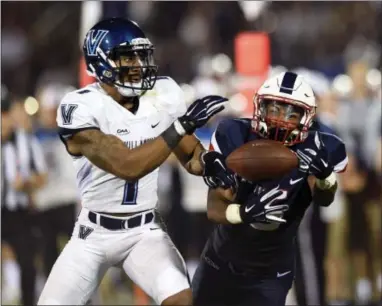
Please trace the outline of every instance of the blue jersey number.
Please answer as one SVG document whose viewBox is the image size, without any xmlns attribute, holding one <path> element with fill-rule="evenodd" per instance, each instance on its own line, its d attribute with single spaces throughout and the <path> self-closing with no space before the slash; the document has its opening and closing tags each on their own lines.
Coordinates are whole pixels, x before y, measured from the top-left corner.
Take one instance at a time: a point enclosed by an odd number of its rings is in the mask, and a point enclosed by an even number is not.
<svg viewBox="0 0 382 306">
<path fill-rule="evenodd" d="M 125 185 L 123 198 L 122 205 L 135 205 L 136 203 L 138 191 L 138 181 L 134 181 L 136 182 L 126 182 Z"/>
</svg>

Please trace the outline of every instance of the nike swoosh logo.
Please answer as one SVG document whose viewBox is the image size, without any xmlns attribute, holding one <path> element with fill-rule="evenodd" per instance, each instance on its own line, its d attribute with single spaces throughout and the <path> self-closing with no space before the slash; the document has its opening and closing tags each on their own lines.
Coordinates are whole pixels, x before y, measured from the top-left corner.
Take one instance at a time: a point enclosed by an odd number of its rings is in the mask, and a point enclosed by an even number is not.
<svg viewBox="0 0 382 306">
<path fill-rule="evenodd" d="M 249 212 L 256 204 L 253 205 L 249 207 L 245 207 L 245 212 Z"/>
<path fill-rule="evenodd" d="M 157 122 L 159 123 L 153 125 L 152 123 L 151 127 L 154 128 L 157 126 L 159 126 L 157 125 L 161 122 Z"/>
<path fill-rule="evenodd" d="M 219 159 L 215 159 L 214 162 L 215 163 L 219 164 L 221 167 L 221 168 L 225 169 L 224 165 L 222 163 Z"/>
<path fill-rule="evenodd" d="M 290 180 L 290 185 L 293 185 L 297 183 L 303 179 L 304 178 L 300 178 L 295 180 L 291 179 Z"/>
<path fill-rule="evenodd" d="M 286 271 L 288 272 L 281 273 L 277 272 L 277 277 L 279 277 L 277 278 L 282 277 L 292 272 L 290 271 Z"/>
</svg>

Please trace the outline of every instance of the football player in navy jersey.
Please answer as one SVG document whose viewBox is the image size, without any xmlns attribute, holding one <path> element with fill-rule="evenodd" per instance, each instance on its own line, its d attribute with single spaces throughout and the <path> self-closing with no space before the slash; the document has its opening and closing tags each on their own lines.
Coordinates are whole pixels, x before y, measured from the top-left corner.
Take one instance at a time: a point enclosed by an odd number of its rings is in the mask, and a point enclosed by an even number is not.
<svg viewBox="0 0 382 306">
<path fill-rule="evenodd" d="M 280 179 L 250 182 L 233 173 L 237 184 L 228 188 L 219 187 L 216 179 L 204 178 L 210 188 L 208 196 L 208 218 L 218 224 L 211 235 L 202 254 L 201 261 L 193 279 L 194 305 L 244 305 L 277 306 L 285 305 L 286 296 L 291 287 L 294 276 L 295 246 L 296 232 L 306 209 L 312 201 L 316 205 L 329 206 L 333 201 L 337 186 L 334 172 L 344 171 L 347 164 L 345 145 L 339 137 L 320 128 L 314 121 L 316 110 L 316 102 L 312 88 L 304 80 L 301 76 L 291 72 L 285 72 L 268 80 L 262 85 L 254 99 L 254 119 L 230 119 L 221 122 L 211 138 L 211 148 L 226 157 L 232 152 L 247 142 L 259 139 L 268 139 L 281 142 L 297 154 L 300 166 Z"/>
</svg>

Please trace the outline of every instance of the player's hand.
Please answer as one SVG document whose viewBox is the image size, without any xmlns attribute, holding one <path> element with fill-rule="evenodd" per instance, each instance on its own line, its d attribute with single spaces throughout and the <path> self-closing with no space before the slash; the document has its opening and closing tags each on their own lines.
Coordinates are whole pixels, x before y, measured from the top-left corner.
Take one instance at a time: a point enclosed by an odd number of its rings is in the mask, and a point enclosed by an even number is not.
<svg viewBox="0 0 382 306">
<path fill-rule="evenodd" d="M 283 204 L 287 196 L 287 192 L 281 189 L 280 190 L 278 185 L 271 190 L 267 189 L 262 191 L 258 194 L 254 194 L 248 198 L 248 199 L 240 208 L 240 216 L 244 223 L 280 223 L 278 224 L 286 223 L 286 221 L 283 217 L 283 213 L 289 209 L 288 204 Z"/>
<path fill-rule="evenodd" d="M 325 179 L 330 176 L 334 169 L 329 160 L 329 154 L 322 140 L 319 132 L 316 132 L 314 140 L 315 148 L 306 148 L 303 150 L 297 150 L 297 155 L 299 159 L 299 170 L 313 175 L 317 178 L 321 180 Z"/>
<path fill-rule="evenodd" d="M 203 178 L 206 184 L 211 188 L 216 188 L 220 187 L 224 189 L 233 188 L 235 191 L 237 187 L 237 181 L 235 175 L 227 168 L 225 163 L 225 159 L 223 155 L 219 153 L 214 151 L 209 151 L 211 152 L 206 152 L 201 155 L 201 161 L 204 166 Z"/>
<path fill-rule="evenodd" d="M 187 134 L 193 134 L 196 129 L 201 127 L 207 123 L 209 119 L 219 112 L 224 109 L 223 104 L 229 99 L 219 96 L 215 95 L 211 95 L 197 100 L 191 104 L 187 110 L 186 114 L 178 118 L 179 122 Z"/>
</svg>

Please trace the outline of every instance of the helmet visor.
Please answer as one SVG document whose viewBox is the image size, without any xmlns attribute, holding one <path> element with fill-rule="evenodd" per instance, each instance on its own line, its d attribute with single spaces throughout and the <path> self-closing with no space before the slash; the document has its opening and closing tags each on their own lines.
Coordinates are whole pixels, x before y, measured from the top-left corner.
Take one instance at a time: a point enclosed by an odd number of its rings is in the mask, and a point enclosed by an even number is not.
<svg viewBox="0 0 382 306">
<path fill-rule="evenodd" d="M 292 131 L 300 129 L 300 124 L 305 112 L 304 108 L 299 106 L 280 101 L 269 99 L 265 99 L 260 102 L 260 106 L 261 116 L 263 120 L 267 125 L 268 135 L 269 139 L 285 142 L 289 137 L 291 135 Z"/>
</svg>

